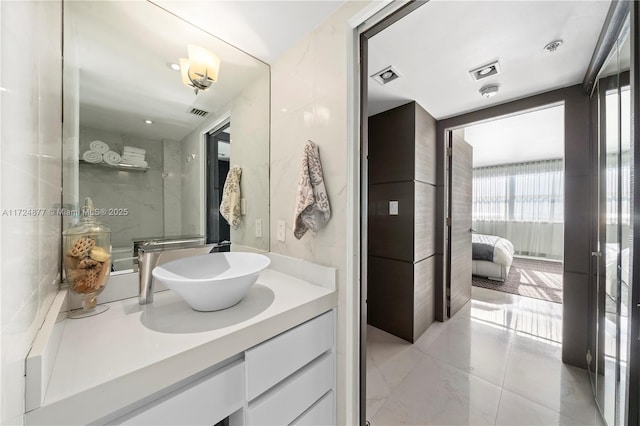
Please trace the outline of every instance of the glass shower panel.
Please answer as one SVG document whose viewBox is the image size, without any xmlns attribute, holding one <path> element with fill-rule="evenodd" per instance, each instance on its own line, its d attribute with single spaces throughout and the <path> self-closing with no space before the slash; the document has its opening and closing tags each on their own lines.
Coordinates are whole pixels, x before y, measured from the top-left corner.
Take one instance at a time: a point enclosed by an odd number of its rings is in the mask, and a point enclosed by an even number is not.
<svg viewBox="0 0 640 426">
<path fill-rule="evenodd" d="M 617 424 L 627 424 L 625 412 L 628 357 L 629 348 L 630 314 L 630 302 L 631 224 L 631 95 L 629 83 L 630 54 L 630 38 L 628 37 L 619 44 L 618 56 L 619 60 L 619 88 L 618 92 L 619 104 L 619 131 L 620 146 L 619 169 L 619 196 L 620 250 L 619 269 L 620 277 L 619 288 L 618 351 L 619 355 L 618 366 L 618 381 L 616 414 Z"/>
<path fill-rule="evenodd" d="M 620 252 L 620 215 L 619 178 L 620 152 L 618 135 L 619 131 L 619 99 L 617 87 L 617 76 L 609 77 L 614 88 L 606 91 L 605 100 L 605 139 L 604 143 L 605 155 L 605 186 L 606 208 L 605 212 L 606 224 L 604 295 L 604 314 L 601 318 L 601 325 L 603 332 L 603 346 L 604 376 L 601 386 L 600 402 L 604 417 L 608 425 L 614 425 L 616 416 L 617 366 L 619 343 L 618 335 L 619 273 L 618 267 Z"/>
</svg>

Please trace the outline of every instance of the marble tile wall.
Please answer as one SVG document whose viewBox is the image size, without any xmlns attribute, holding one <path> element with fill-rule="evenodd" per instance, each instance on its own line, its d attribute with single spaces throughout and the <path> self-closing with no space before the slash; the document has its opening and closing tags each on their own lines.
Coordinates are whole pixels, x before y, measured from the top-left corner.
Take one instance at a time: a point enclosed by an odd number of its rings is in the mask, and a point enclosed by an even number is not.
<svg viewBox="0 0 640 426">
<path fill-rule="evenodd" d="M 182 235 L 182 222 L 181 213 L 182 207 L 181 168 L 180 164 L 181 156 L 181 147 L 179 141 L 167 140 L 162 140 L 163 148 L 163 200 L 164 222 L 164 236 L 175 236 Z"/>
<path fill-rule="evenodd" d="M 58 206 L 61 201 L 62 124 L 61 95 L 62 80 L 61 43 L 62 5 L 60 1 L 38 2 L 4 2 L 0 3 L 0 119 L 1 125 L 0 172 L 0 207 L 2 211 L 0 235 L 0 425 L 23 424 L 24 400 L 24 360 L 57 288 L 60 268 L 61 218 L 44 210 L 27 216 L 16 209 L 47 209 Z"/>
<path fill-rule="evenodd" d="M 203 198 L 205 177 L 206 177 L 204 166 L 206 160 L 204 156 L 204 140 L 202 136 L 204 129 L 209 127 L 213 121 L 207 120 L 207 123 L 202 125 L 180 141 L 181 151 L 180 165 L 181 169 L 181 226 L 183 235 L 206 235 L 204 222 L 205 218 L 204 214 L 205 210 Z M 197 156 L 193 159 L 187 159 L 192 154 Z"/>
<path fill-rule="evenodd" d="M 146 172 L 117 170 L 84 163 L 80 163 L 79 178 L 79 203 L 83 204 L 84 197 L 91 197 L 96 207 L 108 209 L 127 209 L 127 215 L 114 214 L 98 219 L 112 229 L 111 243 L 114 248 L 132 246 L 132 239 L 157 237 L 164 235 L 163 168 L 163 143 L 159 140 L 151 140 L 110 131 L 80 127 L 80 155 L 88 149 L 90 142 L 97 139 L 105 142 L 114 150 L 121 153 L 124 145 L 146 149 L 146 157 L 150 170 Z"/>
<path fill-rule="evenodd" d="M 345 404 L 350 395 L 345 395 L 346 383 L 346 354 L 345 350 L 347 321 L 346 295 L 347 277 L 347 183 L 347 124 L 348 114 L 347 103 L 348 83 L 347 79 L 348 59 L 348 20 L 370 3 L 362 1 L 347 2 L 315 30 L 291 48 L 272 64 L 272 98 L 270 212 L 271 251 L 277 253 L 338 268 L 338 323 L 337 345 L 338 373 L 337 402 L 338 424 L 347 424 Z M 305 142 L 310 139 L 319 146 L 326 187 L 331 205 L 332 217 L 325 227 L 316 234 L 310 232 L 297 241 L 291 232 L 300 162 Z M 277 241 L 277 223 L 280 219 L 286 221 L 286 241 Z"/>
<path fill-rule="evenodd" d="M 231 137 L 230 152 L 231 166 L 237 165 L 242 168 L 241 191 L 242 197 L 246 200 L 247 210 L 238 229 L 231 229 L 231 243 L 252 247 L 264 251 L 269 251 L 269 203 L 268 199 L 269 189 L 269 88 L 270 84 L 269 73 L 266 72 L 248 87 L 235 99 L 231 108 Z M 255 230 L 255 224 L 258 219 L 262 222 L 262 237 L 256 237 Z"/>
</svg>

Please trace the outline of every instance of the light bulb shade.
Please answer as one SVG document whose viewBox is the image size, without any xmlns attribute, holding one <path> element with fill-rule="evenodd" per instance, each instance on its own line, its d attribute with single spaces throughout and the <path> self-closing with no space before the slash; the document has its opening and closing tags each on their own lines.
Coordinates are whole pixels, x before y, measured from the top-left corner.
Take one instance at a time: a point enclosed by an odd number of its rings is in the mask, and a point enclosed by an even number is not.
<svg viewBox="0 0 640 426">
<path fill-rule="evenodd" d="M 220 63 L 220 58 L 206 49 L 198 46 L 188 45 L 188 59 L 180 58 L 180 63 L 182 80 L 185 85 L 195 88 L 196 94 L 198 90 L 207 90 L 218 78 Z"/>
</svg>

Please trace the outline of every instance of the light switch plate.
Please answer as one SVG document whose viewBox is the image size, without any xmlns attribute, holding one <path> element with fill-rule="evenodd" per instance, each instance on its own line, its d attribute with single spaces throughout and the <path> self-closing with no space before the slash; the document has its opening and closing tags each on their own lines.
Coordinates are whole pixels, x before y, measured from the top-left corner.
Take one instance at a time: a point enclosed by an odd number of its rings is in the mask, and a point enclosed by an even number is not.
<svg viewBox="0 0 640 426">
<path fill-rule="evenodd" d="M 256 219 L 255 222 L 255 237 L 260 238 L 262 237 L 262 223 L 261 219 Z"/>
<path fill-rule="evenodd" d="M 241 215 L 246 215 L 247 211 L 247 202 L 245 198 L 242 198 L 241 201 L 241 210 Z"/>
<path fill-rule="evenodd" d="M 279 220 L 277 224 L 277 240 L 280 241 L 284 242 L 285 240 L 285 228 L 286 224 L 284 220 Z"/>
<path fill-rule="evenodd" d="M 393 201 L 389 201 L 389 215 L 398 215 L 399 207 L 399 202 L 394 200 Z"/>
</svg>

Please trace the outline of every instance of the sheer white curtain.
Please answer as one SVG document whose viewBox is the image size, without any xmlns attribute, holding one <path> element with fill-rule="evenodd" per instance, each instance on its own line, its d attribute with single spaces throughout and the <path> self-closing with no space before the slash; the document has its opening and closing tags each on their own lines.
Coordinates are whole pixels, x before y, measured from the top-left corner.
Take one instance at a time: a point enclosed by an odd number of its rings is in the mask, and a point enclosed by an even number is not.
<svg viewBox="0 0 640 426">
<path fill-rule="evenodd" d="M 501 236 L 510 240 L 514 245 L 516 253 L 520 254 L 562 259 L 563 253 L 564 168 L 562 159 L 555 159 L 523 163 L 476 168 L 473 172 L 473 213 L 474 227 L 477 232 Z"/>
</svg>

